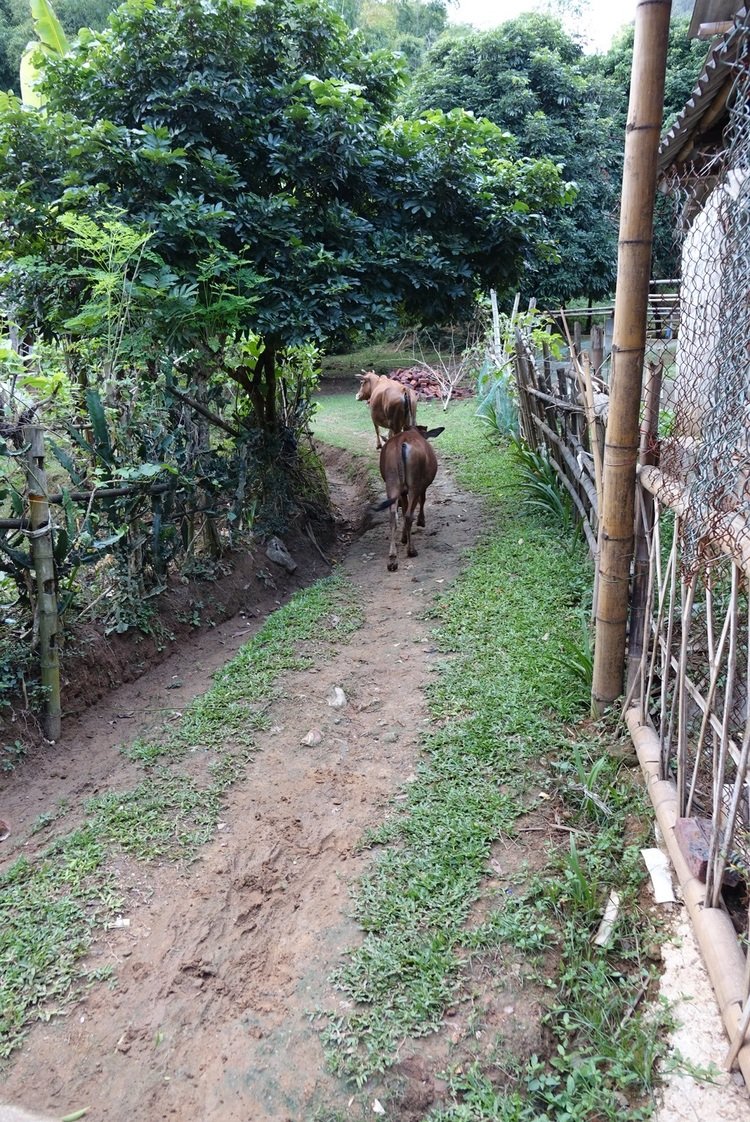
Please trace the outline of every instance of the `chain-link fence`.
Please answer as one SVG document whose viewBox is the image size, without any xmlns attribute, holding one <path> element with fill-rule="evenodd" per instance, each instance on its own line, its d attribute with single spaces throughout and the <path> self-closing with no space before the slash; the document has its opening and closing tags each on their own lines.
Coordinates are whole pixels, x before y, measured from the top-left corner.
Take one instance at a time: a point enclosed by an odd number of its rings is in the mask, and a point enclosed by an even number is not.
<svg viewBox="0 0 750 1122">
<path fill-rule="evenodd" d="M 750 882 L 750 813 L 747 778 L 750 737 L 750 663 L 748 659 L 748 581 L 750 577 L 750 72 L 750 28 L 745 20 L 723 43 L 721 63 L 733 77 L 723 140 L 709 154 L 696 145 L 696 160 L 670 184 L 681 208 L 683 234 L 679 329 L 671 368 L 664 363 L 657 465 L 639 469 L 644 489 L 639 500 L 650 561 L 649 594 L 651 638 L 644 646 L 639 678 L 643 712 L 658 731 L 662 747 L 662 774 L 676 781 L 680 816 L 690 819 L 696 845 L 691 853 L 695 873 L 706 882 L 706 903 L 727 906 L 738 932 L 747 933 L 747 899 Z"/>
</svg>

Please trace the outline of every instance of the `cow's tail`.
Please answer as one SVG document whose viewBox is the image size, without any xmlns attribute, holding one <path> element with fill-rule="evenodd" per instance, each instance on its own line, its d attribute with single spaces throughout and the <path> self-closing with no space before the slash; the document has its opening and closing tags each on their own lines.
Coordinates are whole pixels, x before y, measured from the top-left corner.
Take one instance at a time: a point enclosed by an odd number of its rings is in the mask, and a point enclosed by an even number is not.
<svg viewBox="0 0 750 1122">
<path fill-rule="evenodd" d="M 406 388 L 403 394 L 403 405 L 405 422 L 404 423 L 404 428 L 407 429 L 415 427 L 416 419 L 416 410 L 412 408 L 412 401 L 408 390 Z"/>
<path fill-rule="evenodd" d="M 390 499 L 386 499 L 379 503 L 372 506 L 372 510 L 375 512 L 379 512 L 384 510 L 390 507 L 398 501 L 396 497 Z"/>
<path fill-rule="evenodd" d="M 407 467 L 409 451 L 408 441 L 404 440 L 401 445 L 401 454 L 398 460 L 399 484 L 400 495 L 405 499 L 407 498 L 408 487 L 407 480 Z"/>
</svg>

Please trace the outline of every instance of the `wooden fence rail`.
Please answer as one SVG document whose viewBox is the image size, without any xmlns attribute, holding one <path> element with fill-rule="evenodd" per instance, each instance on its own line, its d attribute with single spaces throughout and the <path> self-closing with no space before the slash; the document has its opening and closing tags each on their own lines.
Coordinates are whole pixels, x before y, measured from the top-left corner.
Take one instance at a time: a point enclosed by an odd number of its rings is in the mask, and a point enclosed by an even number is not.
<svg viewBox="0 0 750 1122">
<path fill-rule="evenodd" d="M 599 512 L 598 507 L 595 454 L 590 445 L 590 430 L 603 442 L 603 415 L 591 417 L 582 388 L 575 353 L 569 365 L 558 364 L 554 369 L 546 348 L 541 363 L 537 361 L 525 338 L 519 331 L 516 336 L 515 371 L 521 434 L 528 446 L 536 451 L 544 449 L 561 485 L 572 501 L 592 555 L 596 554 Z"/>
</svg>

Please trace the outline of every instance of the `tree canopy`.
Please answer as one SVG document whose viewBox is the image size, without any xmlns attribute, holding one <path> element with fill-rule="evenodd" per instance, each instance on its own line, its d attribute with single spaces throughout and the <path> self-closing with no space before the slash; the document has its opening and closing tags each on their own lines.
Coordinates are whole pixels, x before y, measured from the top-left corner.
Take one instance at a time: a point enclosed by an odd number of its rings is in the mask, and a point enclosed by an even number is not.
<svg viewBox="0 0 750 1122">
<path fill-rule="evenodd" d="M 35 38 L 29 0 L 0 0 L 0 90 L 19 90 L 19 63 L 27 43 Z M 55 11 L 66 33 L 72 37 L 82 28 L 102 29 L 109 14 L 115 6 L 115 0 L 55 0 Z"/>
<path fill-rule="evenodd" d="M 479 287 L 509 288 L 545 252 L 545 217 L 564 196 L 559 174 L 551 160 L 515 159 L 501 128 L 463 112 L 432 110 L 418 119 L 392 118 L 392 103 L 402 81 L 401 65 L 387 52 L 368 52 L 340 18 L 316 0 L 219 0 L 210 6 L 195 0 L 131 0 L 112 14 L 107 31 L 82 35 L 69 56 L 46 64 L 46 115 L 26 111 L 9 98 L 0 116 L 0 201 L 12 218 L 4 230 L 6 298 L 12 297 L 17 316 L 49 332 L 66 323 L 87 294 L 70 268 L 71 241 L 60 214 L 116 215 L 151 234 L 141 278 L 160 298 L 152 300 L 153 338 L 196 349 L 196 364 L 219 364 L 248 391 L 261 426 L 273 423 L 276 356 L 290 346 L 345 337 L 351 331 L 392 323 L 398 314 L 433 321 L 468 312 Z M 248 363 L 228 354 L 228 345 L 251 334 L 257 341 Z"/>
<path fill-rule="evenodd" d="M 386 48 L 401 54 L 409 67 L 415 68 L 422 62 L 427 51 L 448 28 L 446 0 L 342 0 L 332 5 L 344 19 L 350 28 L 360 30 L 368 49 Z"/>
<path fill-rule="evenodd" d="M 490 32 L 440 42 L 433 49 L 401 100 L 405 111 L 415 113 L 434 105 L 447 111 L 456 105 L 486 117 L 513 136 L 517 153 L 530 158 L 543 155 L 558 162 L 565 177 L 576 182 L 578 193 L 573 205 L 558 212 L 550 229 L 561 254 L 557 264 L 533 265 L 525 272 L 522 287 L 523 296 L 534 296 L 551 306 L 577 296 L 605 297 L 613 290 L 616 268 L 616 212 L 621 160 L 622 134 L 614 131 L 610 103 L 599 83 L 591 78 L 590 64 L 580 44 L 565 32 L 559 20 L 548 15 L 525 14 Z"/>
</svg>

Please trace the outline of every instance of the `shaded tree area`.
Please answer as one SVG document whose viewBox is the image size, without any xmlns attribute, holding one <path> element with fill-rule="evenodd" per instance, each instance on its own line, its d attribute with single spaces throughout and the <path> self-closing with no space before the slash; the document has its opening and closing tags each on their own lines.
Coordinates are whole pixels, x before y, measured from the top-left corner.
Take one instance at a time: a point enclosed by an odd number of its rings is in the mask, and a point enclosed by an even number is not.
<svg viewBox="0 0 750 1122">
<path fill-rule="evenodd" d="M 19 66 L 21 57 L 27 43 L 35 39 L 34 28 L 28 0 L 0 0 L 0 90 L 19 92 Z M 75 36 L 81 28 L 102 29 L 108 16 L 116 5 L 116 0 L 56 0 L 55 11 L 66 33 L 71 37 Z"/>
<path fill-rule="evenodd" d="M 688 38 L 689 17 L 673 15 L 670 25 L 664 99 L 664 127 L 668 128 L 688 99 L 706 59 L 708 48 L 705 41 Z M 593 59 L 593 73 L 610 85 L 617 123 L 624 130 L 626 122 L 630 87 L 634 29 L 632 25 L 623 29 L 614 40 L 608 52 Z"/>
<path fill-rule="evenodd" d="M 497 126 L 462 112 L 432 110 L 418 119 L 393 118 L 393 102 L 403 80 L 401 64 L 388 52 L 369 52 L 340 18 L 315 0 L 221 0 L 210 7 L 194 0 L 157 5 L 133 0 L 112 13 L 108 30 L 83 36 L 68 56 L 46 63 L 46 113 L 33 112 L 7 97 L 0 110 L 0 202 L 9 218 L 0 235 L 0 292 L 22 330 L 50 339 L 99 342 L 111 339 L 111 295 L 101 291 L 97 262 L 74 220 L 93 222 L 92 239 L 117 221 L 147 238 L 125 269 L 128 331 L 103 365 L 113 380 L 136 367 L 151 377 L 178 355 L 189 393 L 199 400 L 210 381 L 234 385 L 238 414 L 277 451 L 291 423 L 289 403 L 305 398 L 305 386 L 284 384 L 293 350 L 408 320 L 428 323 L 469 314 L 478 288 L 511 289 L 528 263 L 546 254 L 546 218 L 563 200 L 564 187 L 552 160 L 515 158 L 510 141 Z"/>
<path fill-rule="evenodd" d="M 447 0 L 331 0 L 331 7 L 343 17 L 349 27 L 360 31 L 368 49 L 386 48 L 402 55 L 409 68 L 414 69 L 420 65 L 429 49 L 448 28 Z"/>
<path fill-rule="evenodd" d="M 688 100 L 704 65 L 709 48 L 704 41 L 688 39 L 689 9 L 687 14 L 674 16 L 670 24 L 665 82 L 663 128 L 669 128 Z M 624 134 L 630 90 L 634 29 L 630 25 L 617 36 L 608 52 L 594 60 L 595 72 L 612 91 L 610 99 L 615 108 L 614 113 L 617 128 Z M 652 273 L 655 278 L 671 278 L 677 276 L 680 268 L 678 226 L 674 199 L 660 192 L 656 195 Z"/>
</svg>

